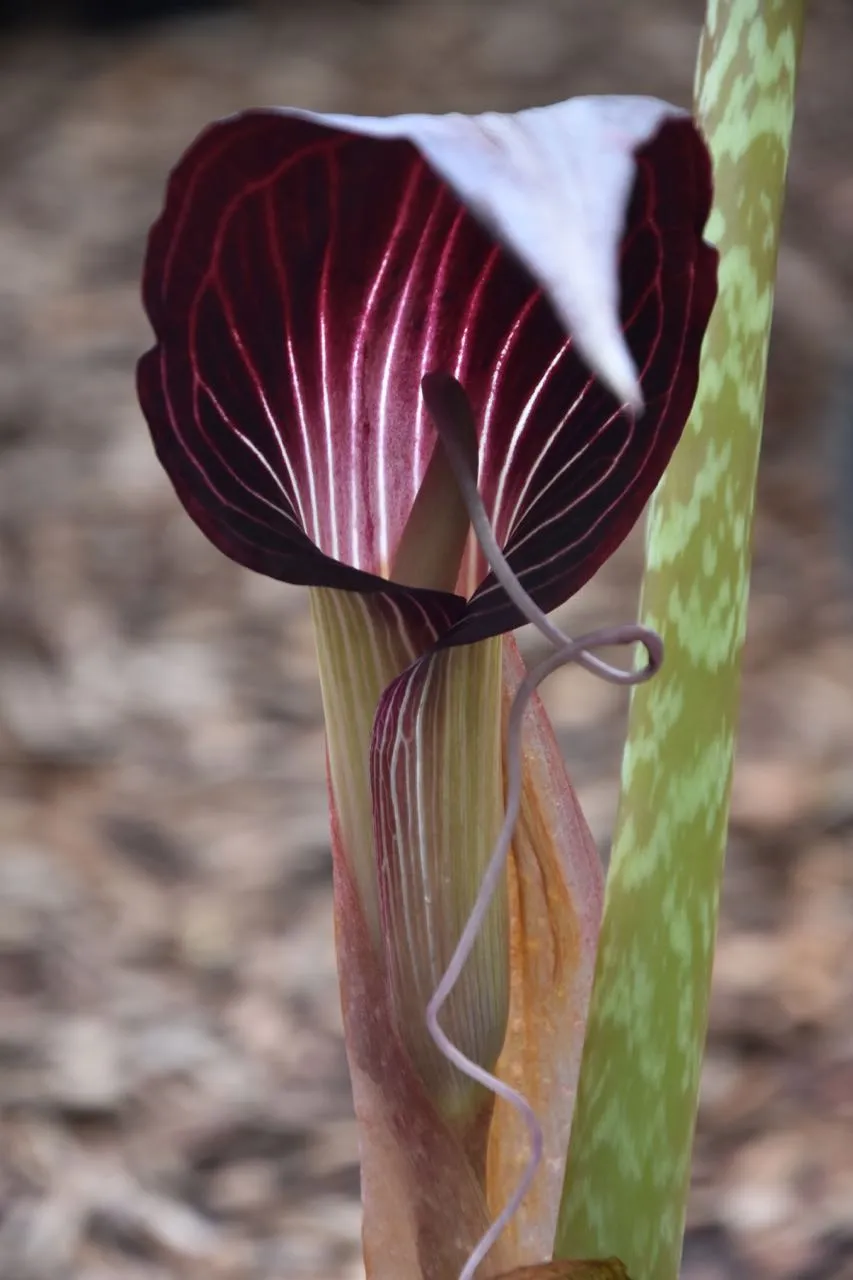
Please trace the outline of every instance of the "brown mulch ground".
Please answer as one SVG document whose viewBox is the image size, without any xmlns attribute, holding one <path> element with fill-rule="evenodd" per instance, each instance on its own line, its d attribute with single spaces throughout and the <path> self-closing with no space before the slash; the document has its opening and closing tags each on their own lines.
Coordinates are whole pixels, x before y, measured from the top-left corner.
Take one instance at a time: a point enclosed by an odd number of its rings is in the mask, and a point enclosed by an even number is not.
<svg viewBox="0 0 853 1280">
<path fill-rule="evenodd" d="M 125 39 L 30 34 L 0 47 L 0 1201 L 0 1278 L 19 1280 L 357 1280 L 359 1265 L 356 1145 L 340 1031 L 332 939 L 321 714 L 304 595 L 237 570 L 209 548 L 181 512 L 155 462 L 131 387 L 133 363 L 149 339 L 136 290 L 142 247 L 169 166 L 203 123 L 242 106 L 279 102 L 352 110 L 514 107 L 578 92 L 647 91 L 688 101 L 698 5 L 657 0 L 642 6 L 550 0 L 439 0 L 345 8 L 318 2 L 165 24 Z M 853 493 L 838 497 L 842 432 L 853 438 L 853 402 L 836 391 L 853 349 L 853 9 L 817 0 L 811 8 L 780 288 L 730 851 L 684 1273 L 691 1280 L 842 1280 L 853 1272 L 853 592 L 835 552 Z M 557 675 L 547 694 L 592 824 L 604 847 L 609 839 L 625 706 L 620 695 L 571 670 Z M 629 548 L 566 612 L 570 626 L 630 617 L 635 606 L 637 547 Z"/>
</svg>

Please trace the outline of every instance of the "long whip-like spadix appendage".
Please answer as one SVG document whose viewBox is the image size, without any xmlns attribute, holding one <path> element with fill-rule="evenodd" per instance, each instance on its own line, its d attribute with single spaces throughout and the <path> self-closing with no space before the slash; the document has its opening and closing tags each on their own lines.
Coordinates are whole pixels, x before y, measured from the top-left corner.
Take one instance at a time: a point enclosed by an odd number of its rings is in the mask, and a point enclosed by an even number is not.
<svg viewBox="0 0 853 1280">
<path fill-rule="evenodd" d="M 425 376 L 421 383 L 425 402 L 470 517 L 471 526 L 492 572 L 519 610 L 552 646 L 552 651 L 531 669 L 518 687 L 509 712 L 506 747 L 507 789 L 504 821 L 473 906 L 448 966 L 426 1009 L 426 1022 L 431 1035 L 442 1054 L 463 1074 L 484 1086 L 518 1110 L 530 1135 L 531 1153 L 515 1192 L 470 1254 L 459 1280 L 472 1280 L 479 1266 L 519 1208 L 532 1183 L 542 1158 L 543 1140 L 540 1124 L 527 1098 L 462 1053 L 441 1028 L 438 1018 L 470 955 L 504 871 L 519 813 L 522 788 L 522 741 L 524 713 L 538 686 L 559 667 L 573 661 L 614 684 L 633 685 L 649 679 L 661 667 L 663 644 L 656 632 L 636 624 L 600 629 L 574 639 L 562 632 L 532 600 L 500 549 L 477 487 L 477 478 L 470 465 L 472 436 L 476 441 L 476 430 L 468 398 L 461 384 L 450 375 L 435 373 Z M 645 647 L 648 660 L 643 667 L 631 672 L 611 665 L 595 655 L 594 649 L 639 643 Z"/>
</svg>

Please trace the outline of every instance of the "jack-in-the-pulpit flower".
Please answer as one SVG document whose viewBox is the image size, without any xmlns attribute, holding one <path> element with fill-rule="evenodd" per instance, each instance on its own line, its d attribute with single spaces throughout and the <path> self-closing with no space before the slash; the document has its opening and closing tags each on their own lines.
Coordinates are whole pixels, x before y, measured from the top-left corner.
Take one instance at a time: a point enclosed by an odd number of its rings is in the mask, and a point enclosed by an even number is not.
<svg viewBox="0 0 853 1280">
<path fill-rule="evenodd" d="M 149 242 L 143 294 L 157 343 L 139 364 L 139 393 L 156 449 L 188 513 L 219 548 L 244 566 L 311 589 L 328 743 L 337 936 L 344 1028 L 360 1130 L 366 1266 L 372 1280 L 454 1280 L 523 1175 L 529 1156 L 524 1116 L 451 1062 L 430 1033 L 425 1014 L 468 920 L 505 815 L 506 717 L 525 670 L 509 632 L 523 619 L 472 532 L 468 474 L 509 567 L 537 606 L 549 611 L 578 590 L 632 528 L 680 437 L 696 389 L 699 349 L 715 295 L 716 255 L 701 239 L 710 204 L 709 156 L 690 119 L 654 99 L 601 98 L 504 115 L 364 119 L 274 110 L 249 112 L 208 128 L 177 166 Z M 506 866 L 468 957 L 440 1012 L 440 1025 L 462 1055 L 527 1098 L 542 1126 L 545 1149 L 531 1188 L 476 1274 L 491 1277 L 550 1258 L 601 910 L 601 868 L 543 710 L 535 698 L 526 711 L 519 813 Z M 457 394 L 471 431 L 451 442 Z"/>
</svg>

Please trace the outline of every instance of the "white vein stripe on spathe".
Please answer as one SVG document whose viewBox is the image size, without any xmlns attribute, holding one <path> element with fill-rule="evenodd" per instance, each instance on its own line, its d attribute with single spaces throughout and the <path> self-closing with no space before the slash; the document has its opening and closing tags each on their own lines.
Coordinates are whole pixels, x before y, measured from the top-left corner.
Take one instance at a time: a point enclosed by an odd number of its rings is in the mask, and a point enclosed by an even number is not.
<svg viewBox="0 0 853 1280">
<path fill-rule="evenodd" d="M 391 556 L 389 523 L 386 497 L 388 486 L 386 469 L 388 445 L 388 422 L 389 392 L 395 356 L 413 286 L 422 267 L 424 253 L 431 235 L 433 223 L 441 204 L 441 189 L 439 188 L 428 217 L 420 240 L 401 289 L 394 319 L 391 327 L 381 381 L 378 409 L 376 468 L 376 497 L 378 512 L 378 543 L 379 561 L 384 573 L 390 568 Z M 422 162 L 419 171 L 419 181 L 428 173 Z M 413 493 L 407 496 L 411 502 Z"/>
<path fill-rule="evenodd" d="M 278 515 L 283 517 L 302 532 L 301 512 L 299 521 L 293 510 L 293 504 L 280 476 L 271 465 L 266 457 L 257 447 L 232 421 L 200 375 L 194 373 L 194 402 L 196 402 L 199 390 L 210 399 L 220 417 L 228 426 L 233 435 L 237 439 L 252 453 L 267 472 L 282 494 L 287 504 L 287 508 L 282 507 L 258 492 L 246 483 L 240 471 L 235 471 L 231 465 L 216 449 L 209 437 L 204 436 L 212 452 L 221 464 L 245 491 L 258 501 L 267 506 Z M 257 519 L 253 512 L 244 510 L 243 514 L 253 521 Z M 240 510 L 233 504 L 229 504 L 235 510 Z M 272 529 L 276 526 L 266 525 Z"/>
<path fill-rule="evenodd" d="M 481 434 L 480 461 L 481 469 L 483 460 L 488 454 L 490 438 L 497 401 L 498 388 L 503 377 L 509 356 L 516 343 L 523 327 L 540 297 L 539 293 L 531 295 L 511 324 L 495 362 L 489 384 L 489 391 L 485 406 Z"/>
<path fill-rule="evenodd" d="M 243 342 L 226 292 L 222 289 L 220 280 L 208 272 L 193 300 L 189 318 L 189 344 L 194 356 L 194 368 L 198 368 L 197 350 L 198 314 L 204 292 L 210 287 L 220 303 L 235 347 L 247 373 L 249 381 L 257 397 L 290 480 L 292 492 L 288 494 L 281 479 L 261 452 L 238 430 L 229 417 L 222 410 L 208 383 L 202 379 L 205 390 L 228 424 L 253 450 L 276 481 L 292 507 L 297 507 L 304 526 L 304 513 L 296 477 L 274 414 L 264 391 L 263 383 Z"/>
<path fill-rule="evenodd" d="M 465 312 L 454 371 L 454 375 L 461 385 L 465 386 L 466 372 L 470 352 L 471 335 L 486 287 L 502 252 L 501 247 L 495 243 L 482 267 Z M 467 599 L 472 595 L 477 585 L 480 548 L 472 530 L 467 539 L 461 563 L 458 581 L 461 594 Z M 487 442 L 486 419 L 484 423 L 484 429 L 479 438 L 478 451 L 478 479 L 481 475 Z"/>
<path fill-rule="evenodd" d="M 275 229 L 273 192 L 270 188 L 266 198 L 266 218 L 267 232 L 274 265 L 281 286 L 283 313 L 283 329 L 288 364 L 297 412 L 297 424 L 302 440 L 303 455 L 308 482 L 308 494 L 311 511 L 311 525 L 306 521 L 300 494 L 300 510 L 303 514 L 303 524 L 306 530 L 311 529 L 313 539 L 319 546 L 319 518 L 317 493 L 310 442 L 311 436 L 293 340 L 291 302 L 286 282 L 286 271 Z"/>
<path fill-rule="evenodd" d="M 168 391 L 168 376 L 165 350 L 161 348 L 160 357 L 162 382 L 164 389 L 164 398 L 171 427 L 186 457 L 202 477 L 206 487 L 224 507 L 242 516 L 247 516 L 256 523 L 275 530 L 275 525 L 259 519 L 254 512 L 249 513 L 224 495 L 213 481 L 209 473 L 198 456 L 188 445 L 186 438 L 179 427 Z M 199 423 L 199 432 L 212 454 L 228 471 L 247 493 L 280 516 L 285 515 L 295 524 L 293 513 L 288 513 L 265 497 L 257 493 L 234 473 L 232 469 L 216 450 L 207 434 L 202 430 Z M 195 384 L 193 394 L 195 399 L 201 382 Z M 250 540 L 241 536 L 241 540 L 248 545 L 254 545 Z M 195 420 L 198 424 L 198 413 Z M 206 388 L 201 388 L 207 394 Z"/>
<path fill-rule="evenodd" d="M 454 376 L 464 385 L 466 366 L 468 361 L 471 335 L 486 287 L 503 252 L 499 245 L 495 243 L 484 263 L 466 308 L 454 371 Z"/>
<path fill-rule="evenodd" d="M 409 175 L 395 222 L 363 307 L 353 347 L 353 364 L 350 385 L 350 505 L 349 521 L 350 545 L 350 563 L 357 568 L 363 567 L 360 539 L 360 523 L 355 517 L 361 503 L 368 500 L 368 495 L 361 493 L 363 472 L 362 443 L 360 429 L 360 411 L 363 400 L 363 374 L 365 334 L 380 290 L 391 263 L 398 250 L 399 240 L 407 219 L 419 178 L 419 170 L 415 167 Z"/>
<path fill-rule="evenodd" d="M 338 177 L 332 154 L 326 156 L 329 190 L 329 231 L 324 251 L 319 290 L 318 322 L 319 331 L 321 391 L 323 410 L 324 438 L 327 480 L 326 487 L 326 511 L 329 522 L 329 536 L 330 554 L 338 560 L 340 556 L 336 495 L 334 449 L 334 435 L 329 390 L 328 342 L 329 280 L 335 249 L 335 236 L 338 231 L 338 208 L 339 200 Z"/>
<path fill-rule="evenodd" d="M 426 410 L 423 398 L 419 391 L 421 382 L 425 374 L 432 371 L 430 363 L 436 335 L 442 321 L 441 310 L 447 273 L 466 214 L 464 208 L 458 207 L 451 229 L 445 241 L 434 283 L 431 287 L 431 295 L 421 352 L 415 414 L 413 455 L 412 494 L 417 493 L 428 464 L 428 456 L 424 450 Z"/>
<path fill-rule="evenodd" d="M 193 379 L 193 416 L 199 431 L 210 449 L 241 487 L 278 512 L 282 510 L 275 504 L 256 493 L 230 465 L 202 427 L 202 420 L 198 408 L 198 390 L 202 389 L 232 433 L 249 446 L 265 467 L 289 504 L 292 520 L 294 504 L 298 507 L 301 518 L 302 512 L 295 477 L 277 428 L 274 417 L 262 389 L 261 383 L 240 339 L 226 297 L 222 294 L 214 277 L 208 272 L 203 279 L 190 307 L 188 344 L 192 359 Z M 280 477 L 261 453 L 239 430 L 200 371 L 197 354 L 198 346 L 198 312 L 202 298 L 208 288 L 220 302 L 232 336 L 251 383 L 257 394 L 264 414 L 279 445 L 293 488 L 293 494 L 288 494 Z"/>
<path fill-rule="evenodd" d="M 571 351 L 571 341 L 567 340 L 563 347 L 554 357 L 528 398 L 516 424 L 500 470 L 491 519 L 493 527 L 500 528 L 501 509 L 503 505 L 507 483 L 512 470 L 512 463 L 528 423 L 539 399 L 552 376 L 557 369 L 561 360 Z M 589 384 L 587 383 L 581 391 L 572 405 L 567 411 L 559 427 L 553 434 L 551 438 L 555 437 L 581 402 Z M 526 485 L 527 487 L 536 467 L 529 467 L 527 476 Z M 547 450 L 547 444 L 540 453 L 540 459 Z M 511 531 L 512 523 L 507 524 L 507 534 Z"/>
</svg>

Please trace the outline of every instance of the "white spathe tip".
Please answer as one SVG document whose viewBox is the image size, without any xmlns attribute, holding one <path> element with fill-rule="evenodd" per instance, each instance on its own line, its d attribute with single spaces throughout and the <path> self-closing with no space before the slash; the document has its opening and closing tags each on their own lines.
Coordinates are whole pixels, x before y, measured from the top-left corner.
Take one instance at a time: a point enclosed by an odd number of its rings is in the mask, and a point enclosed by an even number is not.
<svg viewBox="0 0 853 1280">
<path fill-rule="evenodd" d="M 376 138 L 404 138 L 412 142 L 475 215 L 513 252 L 541 285 L 592 372 L 603 381 L 621 403 L 639 412 L 644 405 L 637 370 L 622 333 L 619 315 L 619 252 L 636 171 L 635 152 L 653 137 L 665 119 L 684 113 L 661 100 L 644 97 L 583 97 L 514 114 L 448 115 L 412 115 L 378 118 L 296 112 L 291 113 Z"/>
</svg>

